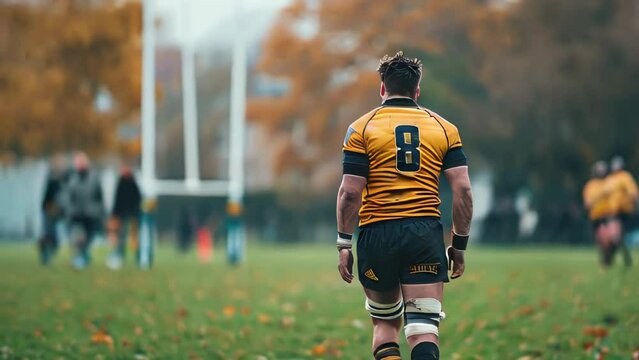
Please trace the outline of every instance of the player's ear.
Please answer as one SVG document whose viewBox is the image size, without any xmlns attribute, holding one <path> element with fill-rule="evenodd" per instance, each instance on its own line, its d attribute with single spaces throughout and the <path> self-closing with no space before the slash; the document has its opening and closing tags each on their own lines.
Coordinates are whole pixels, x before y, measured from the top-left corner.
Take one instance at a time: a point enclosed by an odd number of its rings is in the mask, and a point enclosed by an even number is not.
<svg viewBox="0 0 639 360">
<path fill-rule="evenodd" d="M 380 97 L 384 98 L 383 97 L 386 95 L 386 90 L 383 82 L 381 82 L 380 87 Z"/>
<path fill-rule="evenodd" d="M 420 86 L 418 85 L 415 92 L 415 100 L 417 100 L 420 96 Z"/>
</svg>

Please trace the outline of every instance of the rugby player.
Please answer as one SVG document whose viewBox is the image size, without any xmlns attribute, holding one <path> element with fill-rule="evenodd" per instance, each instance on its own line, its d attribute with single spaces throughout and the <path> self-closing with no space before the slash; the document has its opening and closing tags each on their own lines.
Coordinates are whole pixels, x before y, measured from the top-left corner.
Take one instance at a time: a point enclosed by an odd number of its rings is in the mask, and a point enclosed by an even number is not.
<svg viewBox="0 0 639 360">
<path fill-rule="evenodd" d="M 611 196 L 613 204 L 615 207 L 617 217 L 621 223 L 622 231 L 622 238 L 620 241 L 620 247 L 622 251 L 624 259 L 624 264 L 629 268 L 632 264 L 632 260 L 630 252 L 624 240 L 624 236 L 628 233 L 633 230 L 634 221 L 635 219 L 636 203 L 639 198 L 639 191 L 636 183 L 633 177 L 629 172 L 625 170 L 625 161 L 621 156 L 616 156 L 611 159 L 610 166 L 610 173 L 606 179 L 611 189 Z"/>
<path fill-rule="evenodd" d="M 583 201 L 592 225 L 593 232 L 601 254 L 601 262 L 604 267 L 610 266 L 618 243 L 621 230 L 621 226 L 616 216 L 615 206 L 611 197 L 611 183 L 607 179 L 607 164 L 603 161 L 598 161 L 593 165 L 591 179 L 585 184 L 583 191 Z"/>
<path fill-rule="evenodd" d="M 344 281 L 351 283 L 353 279 L 352 237 L 359 213 L 360 234 L 357 241 L 358 275 L 366 296 L 365 307 L 369 312 L 373 323 L 373 353 L 375 359 L 400 359 L 399 338 L 403 315 L 405 335 L 411 350 L 411 359 L 439 359 L 438 326 L 445 315 L 442 311 L 443 284 L 448 281 L 448 270 L 452 266 L 451 279 L 459 278 L 465 271 L 464 252 L 468 242 L 473 205 L 467 162 L 457 128 L 432 111 L 418 105 L 422 67 L 419 59 L 409 59 L 399 52 L 391 57 L 383 56 L 377 69 L 381 78 L 380 94 L 383 104 L 353 122 L 347 130 L 343 146 L 343 175 L 337 201 L 339 272 Z M 446 249 L 440 217 L 439 177 L 443 172 L 453 192 L 453 213 L 452 246 Z"/>
</svg>

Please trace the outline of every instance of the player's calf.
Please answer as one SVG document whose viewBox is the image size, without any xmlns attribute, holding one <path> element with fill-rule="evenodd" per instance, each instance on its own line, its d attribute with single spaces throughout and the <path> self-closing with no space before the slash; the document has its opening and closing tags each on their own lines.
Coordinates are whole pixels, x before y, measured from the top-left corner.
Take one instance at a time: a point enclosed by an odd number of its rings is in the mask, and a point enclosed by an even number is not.
<svg viewBox="0 0 639 360">
<path fill-rule="evenodd" d="M 366 298 L 365 307 L 369 312 L 374 324 L 373 339 L 373 353 L 375 360 L 396 360 L 401 359 L 398 342 L 398 337 L 401 326 L 401 317 L 404 311 L 404 304 L 401 298 L 397 301 L 389 304 L 378 303 Z"/>
</svg>

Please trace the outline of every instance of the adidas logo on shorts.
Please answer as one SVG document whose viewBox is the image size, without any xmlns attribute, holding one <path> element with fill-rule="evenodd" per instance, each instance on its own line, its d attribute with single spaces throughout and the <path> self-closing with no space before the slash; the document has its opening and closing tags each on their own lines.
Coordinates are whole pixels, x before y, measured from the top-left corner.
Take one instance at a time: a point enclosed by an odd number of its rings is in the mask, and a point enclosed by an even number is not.
<svg viewBox="0 0 639 360">
<path fill-rule="evenodd" d="M 370 279 L 375 281 L 379 281 L 378 277 L 376 275 L 373 271 L 372 268 L 369 268 L 364 274 L 366 277 Z"/>
</svg>

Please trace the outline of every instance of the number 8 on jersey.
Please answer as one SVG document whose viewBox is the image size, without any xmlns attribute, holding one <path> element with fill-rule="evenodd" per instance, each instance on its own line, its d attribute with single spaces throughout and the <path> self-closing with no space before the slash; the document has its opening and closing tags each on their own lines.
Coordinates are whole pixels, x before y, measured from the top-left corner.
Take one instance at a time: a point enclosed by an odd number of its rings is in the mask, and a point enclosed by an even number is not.
<svg viewBox="0 0 639 360">
<path fill-rule="evenodd" d="M 409 125 L 400 125 L 395 128 L 396 158 L 396 169 L 403 172 L 415 172 L 420 170 L 420 153 L 419 148 L 420 144 L 419 133 L 419 129 L 417 126 Z"/>
</svg>

